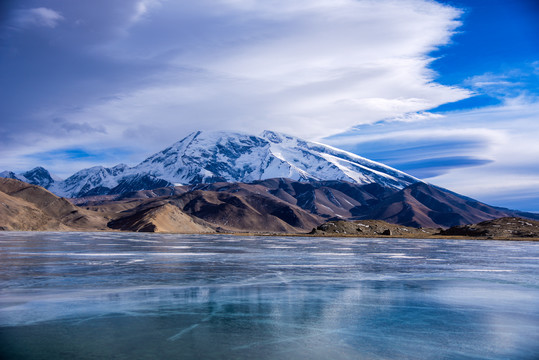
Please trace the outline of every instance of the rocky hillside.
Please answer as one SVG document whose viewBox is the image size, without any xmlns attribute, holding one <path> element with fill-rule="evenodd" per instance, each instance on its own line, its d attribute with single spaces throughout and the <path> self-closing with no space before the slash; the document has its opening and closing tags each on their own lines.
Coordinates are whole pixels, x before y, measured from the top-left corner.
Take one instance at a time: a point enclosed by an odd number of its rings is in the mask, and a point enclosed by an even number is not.
<svg viewBox="0 0 539 360">
<path fill-rule="evenodd" d="M 387 221 L 391 223 L 400 224 L 413 227 L 440 227 L 444 228 L 454 226 L 474 223 L 506 216 L 514 216 L 518 212 L 507 209 L 497 208 L 432 185 L 424 183 L 416 183 L 402 190 L 398 191 L 363 209 L 356 209 L 355 219 L 378 219 Z M 538 216 L 530 213 L 530 217 Z"/>
<path fill-rule="evenodd" d="M 441 231 L 440 234 L 445 235 L 473 237 L 484 237 L 497 239 L 532 238 L 539 238 L 539 221 L 514 217 L 505 217 L 486 221 L 476 224 L 457 226 Z"/>
<path fill-rule="evenodd" d="M 393 224 L 379 220 L 366 220 L 348 221 L 339 220 L 335 221 L 330 221 L 323 224 L 312 230 L 310 234 L 321 236 L 348 236 L 369 237 L 388 236 L 403 237 L 407 238 L 410 237 L 419 238 L 429 236 L 435 234 L 436 230 L 427 228 L 427 229 L 420 228 L 422 229 Z"/>
<path fill-rule="evenodd" d="M 221 188 L 200 190 L 180 191 L 174 195 L 150 197 L 147 191 L 137 192 L 132 195 L 136 198 L 124 198 L 113 201 L 95 199 L 84 204 L 86 208 L 112 216 L 115 211 L 122 211 L 116 219 L 109 224 L 113 228 L 136 231 L 143 228 L 140 218 L 146 219 L 148 210 L 153 213 L 158 209 L 163 214 L 162 206 L 167 205 L 167 212 L 171 212 L 172 208 L 191 217 L 196 224 L 213 230 L 235 232 L 275 232 L 294 233 L 305 232 L 323 222 L 323 218 L 309 212 L 291 203 L 282 200 L 268 193 L 264 187 L 253 185 L 246 185 L 244 190 L 242 184 L 229 184 L 233 188 L 229 191 L 225 191 Z M 177 232 L 191 232 L 191 230 L 181 230 Z M 152 194 L 161 193 L 157 191 Z M 206 229 L 202 232 L 210 231 Z"/>
<path fill-rule="evenodd" d="M 18 180 L 6 178 L 0 178 L 0 230 L 24 230 L 43 231 L 68 230 L 75 231 L 106 230 L 107 219 L 95 212 L 82 209 L 38 186 L 32 185 Z"/>
</svg>

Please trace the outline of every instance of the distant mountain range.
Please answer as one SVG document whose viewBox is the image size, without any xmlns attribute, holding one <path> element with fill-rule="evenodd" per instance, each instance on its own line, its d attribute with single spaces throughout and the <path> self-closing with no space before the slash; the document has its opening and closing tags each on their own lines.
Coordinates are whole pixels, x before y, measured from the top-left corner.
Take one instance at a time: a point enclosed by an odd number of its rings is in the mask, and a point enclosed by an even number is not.
<svg viewBox="0 0 539 360">
<path fill-rule="evenodd" d="M 341 180 L 359 184 L 375 183 L 394 189 L 401 189 L 420 180 L 395 169 L 348 152 L 325 145 L 270 131 L 265 131 L 258 136 L 231 132 L 205 132 L 199 131 L 191 134 L 164 150 L 153 155 L 134 167 L 120 164 L 110 168 L 99 166 L 81 170 L 64 180 L 55 179 L 46 169 L 39 167 L 21 174 L 5 171 L 0 173 L 0 177 L 13 178 L 46 188 L 57 195 L 70 198 L 97 195 L 116 194 L 168 186 L 190 184 L 222 182 L 249 182 L 273 178 L 287 178 L 300 181 Z"/>
<path fill-rule="evenodd" d="M 494 207 L 432 185 L 390 167 L 332 147 L 265 130 L 260 136 L 223 132 L 196 132 L 133 167 L 121 164 L 111 168 L 97 167 L 81 170 L 65 180 L 58 179 L 41 167 L 19 174 L 7 171 L 0 173 L 0 177 L 15 179 L 37 186 L 31 187 L 6 179 L 1 183 L 9 190 L 1 196 L 15 196 L 20 192 L 38 194 L 37 185 L 59 196 L 71 198 L 71 202 L 86 209 L 63 206 L 70 211 L 91 211 L 80 216 L 104 228 L 137 231 L 198 232 L 228 231 L 301 232 L 310 230 L 329 220 L 380 220 L 412 227 L 446 228 L 499 218 L 517 216 L 538 220 L 539 215 Z M 13 206 L 4 210 L 7 219 L 20 226 Z M 24 203 L 20 214 L 32 214 L 31 205 Z M 47 192 L 43 199 L 55 199 L 54 195 Z M 61 219 L 55 219 L 56 223 L 73 226 Z M 98 221 L 94 216 L 96 212 L 106 220 Z M 22 199 L 27 202 L 33 200 L 28 196 Z M 40 218 L 47 218 L 47 213 Z"/>
</svg>

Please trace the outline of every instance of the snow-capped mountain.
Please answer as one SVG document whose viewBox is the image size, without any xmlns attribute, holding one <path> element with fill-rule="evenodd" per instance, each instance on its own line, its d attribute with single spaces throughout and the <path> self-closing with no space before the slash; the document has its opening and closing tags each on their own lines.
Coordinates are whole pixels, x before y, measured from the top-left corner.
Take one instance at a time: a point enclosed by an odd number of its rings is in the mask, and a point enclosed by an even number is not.
<svg viewBox="0 0 539 360">
<path fill-rule="evenodd" d="M 58 182 L 49 188 L 50 191 L 60 196 L 69 197 L 78 197 L 95 195 L 116 194 L 146 189 L 152 189 L 160 187 L 173 186 L 166 180 L 157 178 L 145 173 L 137 173 L 135 168 L 130 168 L 124 164 L 120 164 L 110 168 L 106 168 L 101 166 L 97 166 L 79 171 L 62 182 Z"/>
<path fill-rule="evenodd" d="M 14 173 L 15 172 L 9 171 L 4 171 L 0 172 L 0 177 L 5 178 L 18 179 L 16 180 L 26 181 L 22 179 L 23 177 Z"/>
<path fill-rule="evenodd" d="M 340 180 L 362 184 L 377 183 L 386 187 L 401 189 L 420 180 L 400 171 L 354 154 L 325 145 L 270 131 L 265 131 L 258 136 L 240 133 L 230 132 L 199 131 L 191 134 L 162 151 L 153 155 L 134 167 L 121 164 L 109 169 L 99 166 L 82 170 L 63 181 L 50 183 L 49 190 L 61 196 L 70 197 L 78 197 L 91 195 L 114 194 L 180 184 L 193 184 L 223 181 L 230 182 L 248 182 L 273 178 L 288 178 L 299 181 Z"/>
<path fill-rule="evenodd" d="M 47 189 L 56 181 L 61 181 L 61 179 L 50 174 L 49 171 L 42 167 L 37 167 L 20 175 L 27 179 L 29 183 L 43 187 Z"/>
<path fill-rule="evenodd" d="M 222 132 L 204 132 L 198 131 L 160 152 L 153 155 L 134 168 L 139 172 L 146 173 L 173 183 L 191 184 L 196 183 L 224 181 L 252 182 L 258 180 L 281 177 L 301 181 L 332 180 L 344 180 L 355 183 L 376 183 L 395 188 L 402 188 L 418 181 L 416 178 L 382 164 L 374 162 L 354 154 L 325 145 L 270 131 L 265 131 L 259 136 L 238 133 Z"/>
<path fill-rule="evenodd" d="M 40 186 L 47 189 L 56 182 L 62 181 L 61 179 L 49 173 L 50 172 L 42 167 L 38 167 L 20 174 L 16 174 L 10 171 L 6 171 L 0 172 L 0 177 L 9 178 L 20 180 L 31 184 Z"/>
</svg>

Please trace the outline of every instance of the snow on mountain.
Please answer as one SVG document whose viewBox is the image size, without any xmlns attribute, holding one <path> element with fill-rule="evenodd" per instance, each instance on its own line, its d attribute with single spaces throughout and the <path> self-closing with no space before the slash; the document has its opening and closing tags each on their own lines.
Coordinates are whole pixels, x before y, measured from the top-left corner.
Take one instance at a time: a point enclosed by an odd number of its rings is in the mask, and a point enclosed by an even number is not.
<svg viewBox="0 0 539 360">
<path fill-rule="evenodd" d="M 53 175 L 47 170 L 42 167 L 37 167 L 25 172 L 20 174 L 16 174 L 10 171 L 6 171 L 0 172 L 0 177 L 16 179 L 22 181 L 48 189 L 54 183 L 63 180 Z"/>
<path fill-rule="evenodd" d="M 117 185 L 117 183 L 122 174 L 128 167 L 128 165 L 120 164 L 112 168 L 106 168 L 102 166 L 96 166 L 86 169 L 81 170 L 71 176 L 64 181 L 54 185 L 50 190 L 58 195 L 70 197 L 82 194 L 90 195 L 101 192 L 100 190 L 105 188 L 109 190 Z"/>
<path fill-rule="evenodd" d="M 4 171 L 0 172 L 0 177 L 5 178 L 9 178 L 18 180 L 26 182 L 28 182 L 28 180 L 21 175 L 18 175 L 11 171 Z"/>
<path fill-rule="evenodd" d="M 26 178 L 29 183 L 40 186 L 47 189 L 56 181 L 51 174 L 47 170 L 42 167 L 37 167 L 33 169 L 21 174 L 25 178 Z"/>
<path fill-rule="evenodd" d="M 205 182 L 228 181 L 248 182 L 271 178 L 282 177 L 300 181 L 333 180 L 345 180 L 350 182 L 366 184 L 375 182 L 383 185 L 400 189 L 420 180 L 402 172 L 351 153 L 325 145 L 308 141 L 271 131 L 265 131 L 259 136 L 227 132 L 203 132 L 199 131 L 191 134 L 168 148 L 150 157 L 135 167 L 136 171 L 147 173 L 174 183 L 191 184 Z"/>
<path fill-rule="evenodd" d="M 401 189 L 420 180 L 400 171 L 351 153 L 318 143 L 306 141 L 295 137 L 271 131 L 265 131 L 258 136 L 233 132 L 199 131 L 191 134 L 162 151 L 151 156 L 136 166 L 131 168 L 124 164 L 109 168 L 98 166 L 79 171 L 64 181 L 51 183 L 49 190 L 61 196 L 70 197 L 119 193 L 180 184 L 191 184 L 223 181 L 230 182 L 248 182 L 273 178 L 288 178 L 299 181 L 342 180 L 362 184 L 376 183 L 390 188 Z"/>
<path fill-rule="evenodd" d="M 124 164 L 120 164 L 111 168 L 107 168 L 100 166 L 84 169 L 74 174 L 62 182 L 56 183 L 49 190 L 60 196 L 69 197 L 75 197 L 110 194 L 115 194 L 152 188 L 171 186 L 172 184 L 165 180 L 157 178 L 149 174 L 137 172 L 134 168 L 130 168 Z"/>
</svg>

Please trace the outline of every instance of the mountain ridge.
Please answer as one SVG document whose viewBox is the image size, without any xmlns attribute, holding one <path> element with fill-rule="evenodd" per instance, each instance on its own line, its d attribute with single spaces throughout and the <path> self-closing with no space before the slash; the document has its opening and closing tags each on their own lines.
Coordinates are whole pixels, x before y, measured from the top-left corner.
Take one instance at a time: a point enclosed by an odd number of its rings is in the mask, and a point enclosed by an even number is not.
<svg viewBox="0 0 539 360">
<path fill-rule="evenodd" d="M 221 182 L 205 184 L 188 185 L 149 190 L 144 190 L 118 195 L 114 200 L 107 196 L 76 200 L 78 204 L 87 205 L 114 204 L 118 201 L 168 201 L 174 203 L 183 211 L 215 225 L 226 228 L 226 221 L 220 221 L 235 213 L 237 217 L 245 216 L 243 202 L 250 203 L 256 200 L 255 208 L 260 208 L 260 204 L 271 204 L 265 208 L 273 207 L 290 208 L 284 212 L 296 212 L 300 209 L 314 217 L 299 228 L 306 230 L 316 221 L 345 220 L 381 220 L 405 226 L 418 227 L 445 228 L 493 219 L 500 217 L 517 216 L 533 219 L 539 219 L 539 214 L 527 213 L 514 210 L 494 207 L 430 184 L 417 183 L 400 190 L 387 188 L 377 184 L 368 184 L 364 185 L 338 181 L 300 182 L 282 178 L 276 178 L 247 183 L 231 183 Z M 205 210 L 201 211 L 202 206 L 206 206 Z M 257 232 L 263 228 L 259 226 Z M 295 225 L 289 221 L 289 225 Z"/>
<path fill-rule="evenodd" d="M 16 180 L 3 178 L 0 182 L 0 230 L 89 231 L 106 230 L 188 233 L 241 232 L 270 233 L 306 233 L 316 228 L 326 233 L 330 228 L 318 228 L 321 224 L 336 221 L 343 224 L 342 230 L 359 234 L 353 222 L 375 221 L 378 229 L 372 235 L 435 234 L 432 232 L 401 230 L 402 225 L 417 228 L 446 228 L 465 225 L 480 219 L 492 220 L 501 217 L 514 217 L 516 212 L 501 210 L 428 184 L 417 183 L 400 190 L 386 188 L 376 184 L 361 185 L 339 181 L 327 181 L 306 183 L 285 179 L 269 179 L 252 183 L 214 183 L 145 190 L 117 196 L 104 195 L 68 201 L 53 194 L 43 188 Z M 530 219 L 538 219 L 538 214 L 528 214 Z M 376 212 L 382 208 L 387 208 L 389 213 Z M 363 230 L 362 235 L 370 234 Z M 77 202 L 77 207 L 70 202 Z"/>
<path fill-rule="evenodd" d="M 299 181 L 342 180 L 361 184 L 378 183 L 391 188 L 401 189 L 420 180 L 403 172 L 352 153 L 319 143 L 308 141 L 288 135 L 267 130 L 258 135 L 253 135 L 236 132 L 214 131 L 199 131 L 192 133 L 163 150 L 150 156 L 137 165 L 132 167 L 122 164 L 109 168 L 98 166 L 80 170 L 63 181 L 55 181 L 46 169 L 40 168 L 40 183 L 35 176 L 31 179 L 9 172 L 2 172 L 0 176 L 11 177 L 39 185 L 60 196 L 71 197 L 112 194 L 170 186 L 177 184 L 189 184 L 221 182 L 249 182 L 280 177 Z"/>
</svg>

